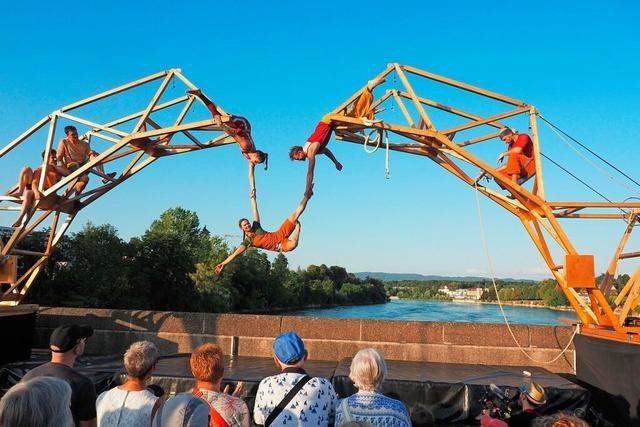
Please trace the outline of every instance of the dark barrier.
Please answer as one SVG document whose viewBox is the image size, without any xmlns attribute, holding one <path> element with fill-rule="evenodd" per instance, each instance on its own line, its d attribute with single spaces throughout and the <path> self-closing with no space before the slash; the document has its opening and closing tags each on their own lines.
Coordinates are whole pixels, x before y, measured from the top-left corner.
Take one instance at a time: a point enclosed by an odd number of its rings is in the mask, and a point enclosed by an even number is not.
<svg viewBox="0 0 640 427">
<path fill-rule="evenodd" d="M 577 352 L 576 374 L 582 385 L 591 391 L 594 405 L 602 410 L 604 416 L 616 426 L 640 426 L 640 362 L 640 346 L 636 345 L 599 339 L 581 335 L 577 335 L 574 342 Z"/>
<path fill-rule="evenodd" d="M 403 401 L 408 408 L 417 403 L 425 405 L 433 414 L 437 423 L 450 423 L 474 425 L 475 417 L 483 411 L 479 400 L 488 393 L 490 384 L 494 384 L 502 389 L 508 388 L 515 389 L 523 383 L 532 380 L 543 386 L 547 394 L 547 403 L 540 408 L 540 414 L 550 414 L 562 410 L 571 412 L 584 418 L 589 407 L 590 396 L 587 390 L 559 376 L 541 368 L 433 363 L 423 362 L 387 361 L 388 374 L 382 389 L 383 393 Z M 333 379 L 335 390 L 342 396 L 347 396 L 357 392 L 348 376 L 351 359 L 343 359 L 336 368 Z M 524 369 L 531 373 L 531 377 L 522 376 Z"/>
<path fill-rule="evenodd" d="M 3 344 L 0 353 L 0 364 L 21 360 L 26 360 L 30 358 L 36 321 L 37 305 L 26 305 L 17 307 L 4 307 L 0 308 L 0 340 Z"/>
</svg>

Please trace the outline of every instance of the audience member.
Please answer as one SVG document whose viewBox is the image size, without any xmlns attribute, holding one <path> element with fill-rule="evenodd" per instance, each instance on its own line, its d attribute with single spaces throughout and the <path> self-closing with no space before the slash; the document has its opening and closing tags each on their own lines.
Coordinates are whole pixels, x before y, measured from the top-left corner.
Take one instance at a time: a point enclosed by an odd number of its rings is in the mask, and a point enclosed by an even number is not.
<svg viewBox="0 0 640 427">
<path fill-rule="evenodd" d="M 545 392 L 542 386 L 532 381 L 529 385 L 521 385 L 518 403 L 522 410 L 515 413 L 505 421 L 491 418 L 485 409 L 480 420 L 483 427 L 527 427 L 531 426 L 533 422 L 539 415 L 537 408 L 547 402 Z"/>
<path fill-rule="evenodd" d="M 208 343 L 200 346 L 191 354 L 190 363 L 192 373 L 196 381 L 196 385 L 192 393 L 208 402 L 210 406 L 210 415 L 212 419 L 217 421 L 216 425 L 220 427 L 224 425 L 232 427 L 250 427 L 250 418 L 248 408 L 245 402 L 237 396 L 243 391 L 243 382 L 238 383 L 233 395 L 226 394 L 226 390 L 221 392 L 221 385 L 224 372 L 224 355 L 218 344 Z"/>
<path fill-rule="evenodd" d="M 12 194 L 18 197 L 22 197 L 22 202 L 19 215 L 13 224 L 13 227 L 23 226 L 32 210 L 36 200 L 44 199 L 39 187 L 43 167 L 41 165 L 35 171 L 28 167 L 24 167 L 21 171 L 19 177 L 18 189 Z M 56 165 L 56 151 L 51 148 L 47 162 L 47 169 L 43 184 L 43 192 L 57 183 L 61 176 L 65 176 L 70 173 L 65 167 Z M 57 195 L 52 194 L 43 200 L 52 204 L 59 199 Z M 42 151 L 43 160 L 45 155 Z"/>
<path fill-rule="evenodd" d="M 150 424 L 153 412 L 159 402 L 157 397 L 145 387 L 151 377 L 159 356 L 158 350 L 154 344 L 148 341 L 141 341 L 131 344 L 124 356 L 124 365 L 127 376 L 126 383 L 104 392 L 98 396 L 96 404 L 98 427 L 125 427 L 146 426 Z"/>
<path fill-rule="evenodd" d="M 551 416 L 537 417 L 532 424 L 533 427 L 589 427 L 589 424 L 587 422 L 576 416 L 565 412 L 559 412 Z"/>
<path fill-rule="evenodd" d="M 361 421 L 352 421 L 342 425 L 342 427 L 373 427 L 373 425 L 369 423 Z"/>
<path fill-rule="evenodd" d="M 72 392 L 70 385 L 62 379 L 50 377 L 37 377 L 30 380 L 22 381 L 11 388 L 0 401 L 0 427 L 74 427 L 74 422 L 70 407 Z"/>
<path fill-rule="evenodd" d="M 95 405 L 96 397 L 95 387 L 91 380 L 74 369 L 76 358 L 84 353 L 86 339 L 93 335 L 93 329 L 87 325 L 82 326 L 76 325 L 62 325 L 53 331 L 50 338 L 51 361 L 33 369 L 25 374 L 21 381 L 26 381 L 38 377 L 49 376 L 65 380 L 71 386 L 71 410 L 75 424 L 81 427 L 96 427 L 96 409 Z"/>
<path fill-rule="evenodd" d="M 151 427 L 210 427 L 209 415 L 210 413 L 210 407 L 208 403 L 202 399 L 189 393 L 181 393 L 169 399 L 161 405 L 153 416 Z"/>
<path fill-rule="evenodd" d="M 90 160 L 98 156 L 98 153 L 91 149 L 87 140 L 79 138 L 77 129 L 73 126 L 65 126 L 64 131 L 66 137 L 60 140 L 57 151 L 57 156 L 58 162 L 64 165 L 69 171 L 73 172 L 85 164 Z M 116 175 L 115 171 L 106 175 L 102 164 L 98 164 L 94 168 L 102 178 L 102 182 L 106 184 Z M 77 194 L 81 193 L 90 178 L 84 173 L 78 180 L 74 188 Z"/>
<path fill-rule="evenodd" d="M 410 410 L 410 415 L 411 423 L 413 427 L 434 427 L 435 425 L 434 416 L 425 405 L 417 403 Z"/>
<path fill-rule="evenodd" d="M 308 355 L 303 342 L 295 332 L 286 332 L 275 339 L 272 347 L 276 366 L 282 370 L 280 374 L 268 377 L 262 380 L 259 385 L 254 406 L 254 420 L 256 424 L 267 426 L 271 425 L 304 426 L 325 426 L 333 424 L 335 408 L 336 394 L 329 380 L 317 377 L 311 378 L 303 368 Z"/>
<path fill-rule="evenodd" d="M 349 377 L 358 389 L 357 393 L 338 402 L 336 408 L 335 425 L 340 426 L 351 421 L 365 421 L 377 426 L 395 426 L 410 427 L 411 423 L 408 412 L 404 404 L 398 400 L 392 399 L 381 394 L 380 389 L 387 372 L 385 361 L 380 352 L 370 347 L 359 351 L 352 360 Z"/>
</svg>

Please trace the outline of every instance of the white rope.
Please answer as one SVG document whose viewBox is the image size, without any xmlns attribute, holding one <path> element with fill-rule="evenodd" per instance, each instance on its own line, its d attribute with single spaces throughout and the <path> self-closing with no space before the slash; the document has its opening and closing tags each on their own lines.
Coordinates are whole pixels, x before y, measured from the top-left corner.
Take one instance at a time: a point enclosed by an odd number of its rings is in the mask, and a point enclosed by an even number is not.
<svg viewBox="0 0 640 427">
<path fill-rule="evenodd" d="M 385 177 L 386 179 L 390 179 L 390 148 L 389 142 L 388 133 L 385 129 L 384 133 L 385 135 L 385 142 L 386 146 L 385 155 Z"/>
<path fill-rule="evenodd" d="M 364 149 L 364 150 L 367 154 L 371 154 L 375 153 L 378 149 L 380 145 L 382 139 L 381 132 L 376 129 L 371 129 L 367 134 L 365 131 L 365 140 L 363 145 Z M 370 140 L 371 142 L 371 137 L 375 132 L 376 134 L 376 138 L 372 141 L 376 143 L 375 147 L 371 150 L 370 151 L 367 147 L 367 146 Z"/>
<path fill-rule="evenodd" d="M 493 269 L 492 260 L 489 251 L 485 233 L 478 188 L 476 182 L 474 186 L 476 190 L 476 200 L 481 236 L 483 242 L 483 246 L 487 260 L 487 264 L 500 310 L 505 323 L 512 338 L 521 352 L 530 360 L 537 364 L 545 365 L 553 363 L 563 356 L 572 343 L 578 331 L 578 328 L 575 329 L 568 343 L 556 357 L 548 361 L 543 361 L 536 359 L 527 353 L 518 341 L 505 314 L 499 295 L 495 279 L 495 275 Z M 575 370 L 574 366 L 571 367 Z"/>
<path fill-rule="evenodd" d="M 384 133 L 385 145 L 385 178 L 390 180 L 390 146 L 388 134 L 387 130 L 379 129 L 372 129 L 365 133 L 365 137 L 363 145 L 364 151 L 368 154 L 372 154 L 376 152 L 380 146 Z M 375 147 L 372 149 L 368 149 L 367 147 L 370 141 L 375 142 Z M 376 133 L 376 137 L 373 141 L 371 138 L 374 133 Z"/>
<path fill-rule="evenodd" d="M 569 140 L 556 129 L 554 127 L 547 123 L 546 119 L 541 115 L 540 116 L 544 122 L 560 139 L 563 142 L 580 157 L 589 164 L 601 174 L 613 182 L 620 186 L 625 188 L 630 191 L 636 194 L 640 195 L 640 192 L 634 188 L 629 186 L 612 175 L 608 173 L 605 169 L 595 163 L 581 152 L 572 144 L 569 141 Z"/>
</svg>

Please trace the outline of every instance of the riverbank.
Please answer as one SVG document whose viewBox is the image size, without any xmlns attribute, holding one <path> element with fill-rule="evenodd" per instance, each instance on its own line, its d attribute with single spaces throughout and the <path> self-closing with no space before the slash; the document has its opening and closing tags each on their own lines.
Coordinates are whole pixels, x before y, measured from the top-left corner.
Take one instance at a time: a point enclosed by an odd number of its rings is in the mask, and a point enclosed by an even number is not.
<svg viewBox="0 0 640 427">
<path fill-rule="evenodd" d="M 552 307 L 547 305 L 540 301 L 528 301 L 501 301 L 501 305 L 515 306 L 531 308 L 537 308 L 553 310 L 560 311 L 565 311 L 574 312 L 573 308 L 570 306 L 558 306 Z M 469 302 L 480 304 L 486 304 L 499 305 L 498 301 L 471 301 Z"/>
<path fill-rule="evenodd" d="M 372 306 L 385 304 L 389 302 L 389 300 L 381 302 L 358 302 L 338 304 L 315 304 L 293 307 L 277 307 L 254 310 L 243 310 L 230 313 L 231 314 L 285 314 L 289 312 L 296 312 L 306 310 L 313 310 L 332 309 L 344 307 L 367 306 Z"/>
<path fill-rule="evenodd" d="M 558 306 L 552 307 L 545 304 L 540 300 L 520 300 L 518 301 L 501 301 L 502 306 L 514 306 L 532 308 L 539 308 L 560 311 L 574 311 L 571 306 Z M 479 304 L 500 305 L 497 301 L 466 300 L 447 300 L 447 301 L 439 299 L 418 299 L 419 301 L 442 302 L 469 304 Z M 409 301 L 416 299 L 407 298 L 390 297 L 390 300 L 396 300 L 400 301 L 404 300 Z"/>
</svg>

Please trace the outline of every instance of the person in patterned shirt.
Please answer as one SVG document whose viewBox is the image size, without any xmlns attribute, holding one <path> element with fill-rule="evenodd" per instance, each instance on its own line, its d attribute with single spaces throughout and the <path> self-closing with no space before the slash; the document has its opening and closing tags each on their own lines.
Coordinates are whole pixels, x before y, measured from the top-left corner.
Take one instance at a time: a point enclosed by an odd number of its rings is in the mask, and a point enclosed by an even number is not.
<svg viewBox="0 0 640 427">
<path fill-rule="evenodd" d="M 328 379 L 317 377 L 310 378 L 303 368 L 308 355 L 301 338 L 294 332 L 286 332 L 276 338 L 273 344 L 274 362 L 282 373 L 263 379 L 259 384 L 254 407 L 254 422 L 258 425 L 289 426 L 324 426 L 333 425 L 334 420 L 335 404 L 337 398 L 333 387 Z M 270 415 L 278 405 L 300 381 L 307 381 L 291 399 L 280 413 L 274 417 Z"/>
<path fill-rule="evenodd" d="M 374 426 L 395 427 L 411 427 L 410 417 L 406 407 L 401 401 L 389 398 L 380 393 L 382 383 L 387 373 L 386 364 L 381 353 L 373 348 L 368 348 L 359 351 L 354 357 L 351 364 L 349 377 L 359 390 L 356 394 L 340 400 L 336 405 L 335 427 L 342 426 L 353 421 L 360 421 L 369 423 Z"/>
<path fill-rule="evenodd" d="M 224 355 L 218 344 L 206 343 L 196 348 L 191 355 L 190 362 L 192 373 L 197 383 L 192 393 L 209 403 L 212 414 L 214 410 L 226 423 L 230 427 L 250 427 L 250 419 L 247 404 L 238 396 L 243 392 L 244 384 L 240 381 L 232 395 L 228 394 L 229 385 L 221 391 L 221 384 L 224 371 Z"/>
</svg>

